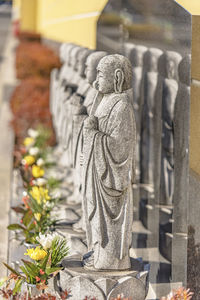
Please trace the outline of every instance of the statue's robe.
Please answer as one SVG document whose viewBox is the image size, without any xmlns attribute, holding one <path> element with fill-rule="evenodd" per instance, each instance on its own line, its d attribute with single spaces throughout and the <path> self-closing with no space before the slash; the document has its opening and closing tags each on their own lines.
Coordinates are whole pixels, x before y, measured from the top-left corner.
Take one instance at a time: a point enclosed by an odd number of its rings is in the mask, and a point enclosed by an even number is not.
<svg viewBox="0 0 200 300">
<path fill-rule="evenodd" d="M 132 168 L 135 158 L 136 133 L 135 122 L 132 104 L 127 92 L 119 94 L 110 94 L 104 96 L 94 115 L 98 118 L 98 129 L 93 129 L 83 128 L 83 137 L 84 141 L 83 148 L 84 159 L 83 174 L 84 192 L 83 207 L 86 220 L 86 230 L 88 246 L 89 250 L 94 249 L 94 267 L 98 269 L 126 269 L 130 267 L 129 250 L 131 242 L 131 231 L 133 214 L 132 181 Z"/>
<path fill-rule="evenodd" d="M 66 102 L 64 106 L 65 112 L 63 120 L 63 127 L 62 134 L 63 138 L 64 150 L 66 151 L 69 161 L 68 165 L 71 167 L 73 166 L 72 147 L 72 140 L 73 124 L 74 106 L 71 102 L 73 99 L 73 94 L 70 99 L 67 101 Z M 84 97 L 86 97 L 90 87 L 88 83 L 82 80 L 81 84 L 82 85 L 78 87 L 77 93 Z"/>
<path fill-rule="evenodd" d="M 81 158 L 83 154 L 83 123 L 85 119 L 89 116 L 91 108 L 92 108 L 93 102 L 97 103 L 102 99 L 103 95 L 98 92 L 95 88 L 90 87 L 86 96 L 83 103 L 82 110 L 83 111 L 78 114 L 74 114 L 73 116 L 72 135 L 72 155 L 74 171 L 74 179 L 77 192 L 76 190 L 75 194 L 78 202 L 82 202 L 82 167 Z M 83 228 L 85 228 L 85 226 L 82 222 Z"/>
<path fill-rule="evenodd" d="M 178 84 L 176 80 L 172 79 L 165 78 L 163 84 L 162 112 L 162 138 L 161 161 L 161 171 L 160 194 L 160 203 L 166 205 L 172 205 L 173 200 L 174 188 L 174 111 L 175 105 L 178 89 Z"/>
<path fill-rule="evenodd" d="M 88 92 L 85 99 L 84 100 L 83 105 L 85 108 L 85 112 L 81 114 L 77 114 L 73 116 L 73 140 L 72 144 L 73 160 L 73 164 L 74 168 L 79 168 L 80 165 L 79 160 L 81 154 L 83 149 L 83 138 L 82 134 L 83 124 L 84 120 L 90 115 L 90 112 L 94 102 L 98 102 L 103 99 L 103 95 L 97 91 L 97 90 L 92 87 L 91 87 Z"/>
</svg>

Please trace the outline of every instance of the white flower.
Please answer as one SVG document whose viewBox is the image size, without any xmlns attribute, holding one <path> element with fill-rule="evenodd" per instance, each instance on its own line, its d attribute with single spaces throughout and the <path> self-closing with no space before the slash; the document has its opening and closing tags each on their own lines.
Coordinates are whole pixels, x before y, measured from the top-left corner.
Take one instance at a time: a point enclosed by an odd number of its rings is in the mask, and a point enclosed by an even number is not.
<svg viewBox="0 0 200 300">
<path fill-rule="evenodd" d="M 27 196 L 28 195 L 27 191 L 23 191 L 23 196 Z"/>
<path fill-rule="evenodd" d="M 36 163 L 37 163 L 38 166 L 43 166 L 44 164 L 44 160 L 41 158 L 39 158 Z"/>
<path fill-rule="evenodd" d="M 39 148 L 37 147 L 31 147 L 29 150 L 30 155 L 34 156 L 38 154 L 39 152 Z"/>
<path fill-rule="evenodd" d="M 46 234 L 42 235 L 40 232 L 39 237 L 36 238 L 37 240 L 42 246 L 45 250 L 48 249 L 50 249 L 53 241 L 58 238 L 60 239 L 60 235 L 57 233 L 48 234 L 44 235 Z"/>
<path fill-rule="evenodd" d="M 31 128 L 30 129 L 29 128 L 27 132 L 29 136 L 34 138 L 38 137 L 39 133 L 39 132 Z"/>
<path fill-rule="evenodd" d="M 21 161 L 22 165 L 26 165 L 26 162 L 23 158 Z"/>
<path fill-rule="evenodd" d="M 50 209 L 54 207 L 54 203 L 50 201 L 47 201 L 44 205 L 45 210 L 46 209 Z"/>
<path fill-rule="evenodd" d="M 44 178 L 37 178 L 37 182 L 36 180 L 38 186 L 42 186 L 46 184 L 47 184 L 47 180 Z"/>
</svg>

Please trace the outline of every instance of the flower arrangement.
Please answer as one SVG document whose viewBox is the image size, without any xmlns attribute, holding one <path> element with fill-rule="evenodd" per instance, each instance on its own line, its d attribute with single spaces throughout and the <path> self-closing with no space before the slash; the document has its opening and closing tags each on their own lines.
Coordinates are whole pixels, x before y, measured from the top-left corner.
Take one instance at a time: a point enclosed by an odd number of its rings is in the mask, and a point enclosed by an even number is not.
<svg viewBox="0 0 200 300">
<path fill-rule="evenodd" d="M 30 256 L 31 261 L 29 261 L 22 259 L 23 265 L 19 267 L 23 273 L 18 272 L 5 263 L 4 264 L 11 272 L 11 276 L 7 279 L 7 284 L 9 284 L 11 280 L 15 280 L 15 286 L 13 290 L 13 295 L 20 292 L 23 283 L 30 284 L 34 284 L 38 290 L 43 290 L 47 288 L 48 280 L 52 277 L 56 276 L 57 274 L 62 268 L 60 264 L 63 258 L 68 255 L 68 249 L 66 240 L 62 237 L 57 234 L 40 235 L 37 240 L 41 245 L 35 248 L 27 249 L 27 251 L 24 255 Z"/>
<path fill-rule="evenodd" d="M 51 151 L 49 147 L 47 147 L 47 141 L 49 137 L 49 131 L 44 128 L 40 126 L 37 131 L 31 128 L 28 131 L 29 136 L 25 137 L 23 141 L 23 147 L 20 147 L 20 150 L 16 153 L 17 159 L 17 163 L 16 161 L 15 166 L 21 166 L 20 171 L 21 169 L 21 174 L 23 178 L 27 185 L 32 185 L 34 179 L 38 179 L 39 185 L 47 184 L 47 182 L 43 177 L 45 173 L 44 169 L 53 165 L 53 163 L 48 162 L 47 158 Z M 42 178 L 42 180 L 39 179 Z"/>
<path fill-rule="evenodd" d="M 19 166 L 26 191 L 24 191 L 24 195 L 22 198 L 22 203 L 16 207 L 11 208 L 17 213 L 21 215 L 20 224 L 17 223 L 11 224 L 7 227 L 10 230 L 17 231 L 23 234 L 25 243 L 31 244 L 35 244 L 37 243 L 36 239 L 39 233 L 45 233 L 53 229 L 56 222 L 51 216 L 51 212 L 59 199 L 52 195 L 53 189 L 59 185 L 60 181 L 53 178 L 44 178 L 45 172 L 45 168 L 52 166 L 48 162 L 47 158 L 48 154 L 46 143 L 49 136 L 47 131 L 42 127 L 40 127 L 36 130 L 31 128 L 28 129 L 28 134 L 23 141 L 23 146 L 19 156 L 21 160 Z"/>
<path fill-rule="evenodd" d="M 50 213 L 58 200 L 56 199 L 52 199 L 49 194 L 49 190 L 44 187 L 33 186 L 29 189 L 28 193 L 24 193 L 25 195 L 22 199 L 22 204 L 18 206 L 13 208 L 13 210 L 22 215 L 19 225 L 18 223 L 11 224 L 7 227 L 9 230 L 20 231 L 24 236 L 26 243 L 35 244 L 37 243 L 37 238 L 40 233 L 44 233 L 50 231 L 57 221 L 50 217 Z"/>
</svg>

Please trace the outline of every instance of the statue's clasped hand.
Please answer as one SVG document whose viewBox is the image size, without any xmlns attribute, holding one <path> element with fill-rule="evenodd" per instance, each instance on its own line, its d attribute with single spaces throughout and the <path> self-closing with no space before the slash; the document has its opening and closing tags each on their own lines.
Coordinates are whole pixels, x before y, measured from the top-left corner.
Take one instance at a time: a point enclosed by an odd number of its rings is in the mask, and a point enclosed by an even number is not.
<svg viewBox="0 0 200 300">
<path fill-rule="evenodd" d="M 87 129 L 96 129 L 97 131 L 98 127 L 98 118 L 92 115 L 90 116 L 86 119 L 85 118 L 84 124 L 84 128 Z"/>
<path fill-rule="evenodd" d="M 81 96 L 77 94 L 75 94 L 71 97 L 71 101 L 70 101 L 72 105 L 77 106 L 81 106 Z"/>
</svg>

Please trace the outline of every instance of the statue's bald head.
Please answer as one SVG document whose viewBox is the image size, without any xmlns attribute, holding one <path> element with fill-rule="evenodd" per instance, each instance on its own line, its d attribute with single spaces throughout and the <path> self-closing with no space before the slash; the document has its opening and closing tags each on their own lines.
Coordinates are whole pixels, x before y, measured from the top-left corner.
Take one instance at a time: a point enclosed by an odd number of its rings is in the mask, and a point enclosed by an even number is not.
<svg viewBox="0 0 200 300">
<path fill-rule="evenodd" d="M 132 80 L 132 66 L 128 58 L 125 57 L 121 55 L 116 54 L 114 55 L 109 55 L 102 58 L 99 63 L 97 67 L 97 87 L 99 91 L 105 94 L 114 92 L 117 93 L 122 93 L 122 92 L 131 88 Z"/>
<path fill-rule="evenodd" d="M 85 75 L 84 70 L 85 72 L 85 65 L 87 58 L 87 57 L 94 51 L 86 48 L 84 48 L 83 51 L 80 52 L 78 56 L 77 66 L 77 70 L 78 72 L 81 77 L 84 77 Z"/>
<path fill-rule="evenodd" d="M 93 83 L 96 79 L 97 73 L 97 69 L 96 69 L 98 64 L 101 59 L 107 55 L 107 52 L 103 51 L 97 51 L 95 52 L 94 52 L 88 56 L 85 64 L 86 68 L 85 69 L 85 74 L 88 82 L 92 85 Z"/>
</svg>

